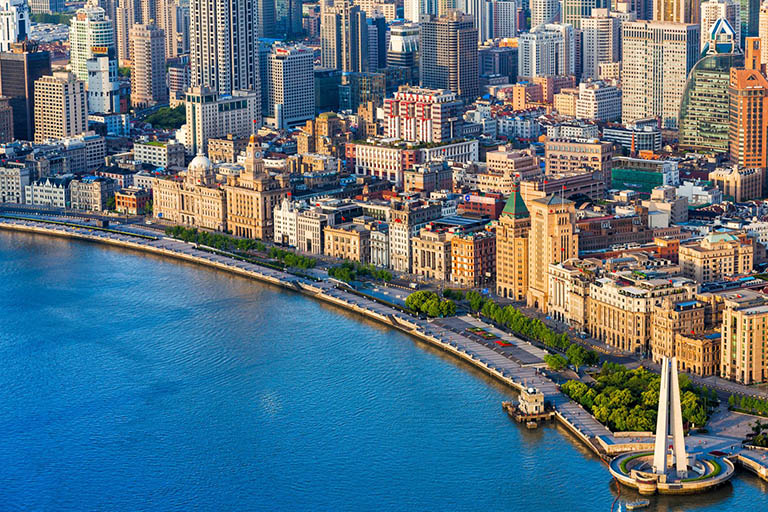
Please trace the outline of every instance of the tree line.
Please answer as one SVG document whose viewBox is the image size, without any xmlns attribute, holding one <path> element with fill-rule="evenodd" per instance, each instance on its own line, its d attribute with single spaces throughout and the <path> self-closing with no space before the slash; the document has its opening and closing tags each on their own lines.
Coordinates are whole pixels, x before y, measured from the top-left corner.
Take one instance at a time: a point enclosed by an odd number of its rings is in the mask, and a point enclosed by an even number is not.
<svg viewBox="0 0 768 512">
<path fill-rule="evenodd" d="M 387 282 L 391 281 L 393 277 L 392 273 L 387 270 L 378 268 L 371 264 L 364 264 L 352 261 L 344 261 L 339 265 L 328 268 L 328 275 L 333 278 L 347 282 L 358 280 L 363 277 L 369 277 L 376 280 Z"/>
<path fill-rule="evenodd" d="M 406 299 L 405 304 L 410 310 L 418 313 L 422 313 L 430 317 L 444 317 L 456 315 L 456 305 L 452 299 L 441 299 L 436 293 L 429 291 L 417 291 L 409 295 Z"/>
</svg>

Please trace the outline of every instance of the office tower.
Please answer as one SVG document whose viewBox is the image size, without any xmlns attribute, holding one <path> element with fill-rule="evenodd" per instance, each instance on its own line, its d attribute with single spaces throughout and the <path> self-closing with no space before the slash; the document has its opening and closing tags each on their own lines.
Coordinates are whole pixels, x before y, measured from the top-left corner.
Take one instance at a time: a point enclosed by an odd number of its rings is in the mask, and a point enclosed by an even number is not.
<svg viewBox="0 0 768 512">
<path fill-rule="evenodd" d="M 735 30 L 725 19 L 720 19 L 711 27 L 708 40 L 703 44 L 706 54 L 696 64 L 690 72 L 681 103 L 679 122 L 679 144 L 681 149 L 726 154 L 729 150 L 730 116 L 729 112 L 730 96 L 729 89 L 731 68 L 743 68 L 744 58 L 739 49 L 739 39 L 736 35 Z"/>
<path fill-rule="evenodd" d="M 87 107 L 85 84 L 72 73 L 68 72 L 54 72 L 53 76 L 44 76 L 34 82 L 35 94 L 35 125 L 34 142 L 43 142 L 50 139 L 57 140 L 78 135 L 86 131 Z"/>
<path fill-rule="evenodd" d="M 605 0 L 562 0 L 560 22 L 571 24 L 576 29 L 581 29 L 581 19 L 591 17 L 593 9 L 609 9 L 612 2 L 608 2 Z"/>
<path fill-rule="evenodd" d="M 407 21 L 414 23 L 418 23 L 423 15 L 428 14 L 438 16 L 447 13 L 448 10 L 457 6 L 453 0 L 404 0 L 404 16 Z"/>
<path fill-rule="evenodd" d="M 659 117 L 664 128 L 676 128 L 680 105 L 688 73 L 698 59 L 699 33 L 699 25 L 646 21 L 622 23 L 622 120 L 624 124 L 640 119 Z"/>
<path fill-rule="evenodd" d="M 764 297 L 758 294 L 740 292 L 724 295 L 724 307 L 721 332 L 721 368 L 720 375 L 724 378 L 746 384 L 765 382 L 768 378 L 768 354 L 764 349 L 766 328 L 768 328 L 768 305 Z"/>
<path fill-rule="evenodd" d="M 165 60 L 165 36 L 162 30 L 153 25 L 138 24 L 131 27 L 130 36 L 133 52 L 131 75 L 131 103 L 133 107 L 144 108 L 168 101 L 168 90 L 166 85 Z"/>
<path fill-rule="evenodd" d="M 768 0 L 767 0 L 760 6 L 759 19 L 758 36 L 761 41 L 762 52 L 761 61 L 763 63 L 768 63 Z"/>
<path fill-rule="evenodd" d="M 234 90 L 231 94 L 221 95 L 211 88 L 192 85 L 185 95 L 186 125 L 186 132 L 185 146 L 188 154 L 197 154 L 207 152 L 208 140 L 225 137 L 230 134 L 236 138 L 246 137 L 253 133 L 254 127 L 261 126 L 261 108 L 260 91 L 248 90 Z"/>
<path fill-rule="evenodd" d="M 518 4 L 516 0 L 492 0 L 492 19 L 493 23 L 492 38 L 511 38 L 517 36 L 517 22 Z"/>
<path fill-rule="evenodd" d="M 118 4 L 115 9 L 114 29 L 115 43 L 117 51 L 118 62 L 122 65 L 126 65 L 130 63 L 131 57 L 131 46 L 129 38 L 129 33 L 132 26 L 137 23 L 134 6 L 134 0 L 118 0 Z"/>
<path fill-rule="evenodd" d="M 529 233 L 531 225 L 530 214 L 519 191 L 519 184 L 515 183 L 513 187 L 513 191 L 507 201 L 498 221 L 496 229 L 496 292 L 498 296 L 518 301 L 525 300 L 528 289 L 528 276 L 529 268 L 528 251 Z"/>
<path fill-rule="evenodd" d="M 65 11 L 65 0 L 29 0 L 29 6 L 32 13 L 52 14 Z"/>
<path fill-rule="evenodd" d="M 156 7 L 156 15 L 155 24 L 157 28 L 163 31 L 165 41 L 164 45 L 165 51 L 165 59 L 171 59 L 179 56 L 180 39 L 181 35 L 179 29 L 180 25 L 179 21 L 180 8 L 176 0 L 157 0 Z M 152 23 L 149 21 L 143 21 L 147 24 Z"/>
<path fill-rule="evenodd" d="M 478 50 L 479 70 L 481 77 L 489 77 L 493 75 L 500 76 L 505 76 L 509 78 L 509 83 L 513 84 L 517 82 L 518 70 L 518 56 L 519 48 L 507 46 L 483 46 Z"/>
<path fill-rule="evenodd" d="M 118 71 L 115 48 L 104 48 L 94 49 L 92 57 L 86 63 L 88 74 L 87 90 L 88 104 L 88 113 L 94 113 L 107 114 L 120 113 L 120 85 L 118 79 Z"/>
<path fill-rule="evenodd" d="M 420 31 L 420 27 L 416 24 L 404 24 L 402 25 L 394 25 L 390 27 L 389 45 L 387 49 L 387 66 L 396 66 L 409 67 L 418 66 L 419 62 L 418 51 L 419 53 Z"/>
<path fill-rule="evenodd" d="M 530 215 L 530 226 L 528 245 L 528 279 L 527 304 L 546 312 L 548 301 L 548 265 L 555 263 L 561 263 L 571 258 L 578 257 L 578 236 L 575 232 L 575 205 L 572 201 L 565 199 L 559 194 L 553 194 L 549 196 L 532 200 L 527 205 Z"/>
<path fill-rule="evenodd" d="M 276 0 L 257 0 L 257 17 L 259 26 L 259 30 L 258 32 L 260 37 L 271 38 L 277 36 L 276 13 Z"/>
<path fill-rule="evenodd" d="M 741 47 L 745 49 L 745 41 L 746 37 L 753 37 L 758 36 L 759 22 L 760 0 L 739 0 L 740 10 L 741 28 L 740 32 L 741 36 Z"/>
<path fill-rule="evenodd" d="M 493 31 L 492 4 L 491 0 L 459 0 L 457 3 L 457 9 L 471 16 L 478 33 L 478 43 L 481 43 L 493 37 Z"/>
<path fill-rule="evenodd" d="M 323 67 L 341 70 L 347 72 L 363 72 L 368 70 L 368 33 L 365 13 L 357 6 L 353 5 L 351 0 L 326 0 L 322 7 L 321 30 L 321 58 Z"/>
<path fill-rule="evenodd" d="M 599 65 L 603 63 L 619 62 L 621 58 L 620 49 L 621 23 L 619 19 L 609 15 L 608 9 L 593 9 L 591 17 L 581 19 L 583 65 L 582 70 L 582 80 L 590 78 L 595 80 L 599 78 Z"/>
<path fill-rule="evenodd" d="M 519 56 L 518 61 L 518 76 L 531 78 L 539 76 L 552 76 L 573 75 L 575 71 L 575 46 L 574 31 L 572 25 L 552 24 L 546 24 L 535 27 L 528 33 L 521 34 L 518 39 Z"/>
<path fill-rule="evenodd" d="M 457 11 L 452 11 L 439 18 L 429 15 L 423 17 L 421 23 L 420 72 L 421 87 L 433 89 L 447 89 L 456 93 L 464 100 L 474 101 L 479 93 L 477 30 L 473 24 L 472 18 Z"/>
<path fill-rule="evenodd" d="M 88 80 L 87 61 L 93 54 L 93 48 L 115 48 L 113 24 L 106 16 L 104 8 L 87 6 L 78 10 L 75 16 L 71 21 L 69 41 L 70 45 L 70 66 L 72 71 L 79 80 L 84 82 Z"/>
<path fill-rule="evenodd" d="M 302 33 L 302 0 L 274 0 L 275 4 L 275 22 L 278 36 L 292 37 Z"/>
<path fill-rule="evenodd" d="M 700 2 L 697 0 L 653 0 L 653 21 L 662 22 L 697 24 L 700 22 Z"/>
<path fill-rule="evenodd" d="M 37 44 L 28 41 L 12 45 L 11 52 L 0 53 L 0 95 L 10 98 L 10 105 L 13 110 L 13 132 L 16 139 L 33 141 L 35 124 L 34 117 L 34 82 L 40 77 L 51 74 L 50 54 L 46 51 L 37 51 Z"/>
<path fill-rule="evenodd" d="M 730 160 L 732 164 L 748 168 L 763 168 L 767 166 L 766 153 L 766 134 L 768 130 L 768 81 L 761 72 L 761 40 L 755 37 L 748 37 L 745 41 L 744 69 L 731 68 L 729 89 L 730 97 Z"/>
<path fill-rule="evenodd" d="M 258 33 L 257 5 L 253 2 L 243 2 L 235 0 L 190 0 L 190 48 L 191 80 L 192 86 L 204 86 L 223 94 L 229 94 L 236 90 L 251 90 L 260 93 L 258 56 Z"/>
<path fill-rule="evenodd" d="M 530 0 L 531 22 L 531 29 L 543 24 L 554 23 L 558 21 L 560 16 L 560 2 L 557 0 Z"/>
<path fill-rule="evenodd" d="M 387 26 L 386 19 L 382 16 L 374 16 L 366 19 L 369 38 L 368 39 L 368 48 L 369 70 L 378 70 L 386 67 L 387 47 Z"/>
<path fill-rule="evenodd" d="M 11 44 L 23 41 L 28 38 L 30 26 L 30 10 L 25 0 L 0 0 L 0 52 L 6 52 L 11 50 Z"/>
<path fill-rule="evenodd" d="M 312 50 L 301 45 L 293 46 L 277 45 L 276 43 L 268 57 L 268 78 L 269 82 L 266 122 L 274 127 L 282 129 L 295 126 L 314 118 L 315 114 L 314 71 L 313 67 L 314 55 Z"/>
<path fill-rule="evenodd" d="M 740 5 L 733 0 L 709 0 L 701 3 L 701 12 L 700 16 L 701 22 L 701 47 L 703 53 L 705 44 L 710 41 L 710 30 L 718 19 L 722 18 L 728 21 L 730 25 L 735 32 L 737 46 L 740 46 L 741 32 Z"/>
</svg>

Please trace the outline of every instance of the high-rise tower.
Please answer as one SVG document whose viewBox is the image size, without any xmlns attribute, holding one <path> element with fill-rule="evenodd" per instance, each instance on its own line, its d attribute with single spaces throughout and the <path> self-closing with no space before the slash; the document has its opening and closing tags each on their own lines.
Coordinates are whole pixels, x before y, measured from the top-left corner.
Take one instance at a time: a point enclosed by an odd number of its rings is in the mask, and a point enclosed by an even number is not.
<svg viewBox="0 0 768 512">
<path fill-rule="evenodd" d="M 438 18 L 426 15 L 422 17 L 421 24 L 420 68 L 421 78 L 421 86 L 432 89 L 447 89 L 456 93 L 463 99 L 473 102 L 479 93 L 477 30 L 473 24 L 472 17 L 457 11 L 451 11 L 444 16 Z"/>
</svg>

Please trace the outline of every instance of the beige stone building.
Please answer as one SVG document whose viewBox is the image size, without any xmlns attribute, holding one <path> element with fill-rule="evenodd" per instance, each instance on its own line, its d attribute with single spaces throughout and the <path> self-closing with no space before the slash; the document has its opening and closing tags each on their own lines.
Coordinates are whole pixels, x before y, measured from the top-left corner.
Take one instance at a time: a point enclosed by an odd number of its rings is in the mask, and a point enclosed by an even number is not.
<svg viewBox="0 0 768 512">
<path fill-rule="evenodd" d="M 496 226 L 496 294 L 502 297 L 518 301 L 525 300 L 528 289 L 528 275 L 529 269 L 528 252 L 529 234 L 531 223 L 530 214 L 523 200 L 517 185 L 507 201 Z"/>
<path fill-rule="evenodd" d="M 476 187 L 482 192 L 495 192 L 507 195 L 512 194 L 516 183 L 522 180 L 540 176 L 542 173 L 539 167 L 538 159 L 532 150 L 514 150 L 510 147 L 503 146 L 495 151 L 491 151 L 486 154 L 487 167 L 485 172 L 478 173 L 474 178 Z"/>
<path fill-rule="evenodd" d="M 640 354 L 647 354 L 650 348 L 651 328 L 651 315 L 653 307 L 662 304 L 665 299 L 675 302 L 683 302 L 691 299 L 697 291 L 697 283 L 685 278 L 659 279 L 647 279 L 632 272 L 620 272 L 595 280 L 590 286 L 587 304 L 587 331 L 605 343 L 623 350 Z"/>
<path fill-rule="evenodd" d="M 554 95 L 553 101 L 554 103 L 554 109 L 561 115 L 571 117 L 576 117 L 576 105 L 579 95 L 579 90 L 576 88 L 566 88 Z"/>
<path fill-rule="evenodd" d="M 650 347 L 652 359 L 657 363 L 661 362 L 664 357 L 673 357 L 677 355 L 676 350 L 677 343 L 676 338 L 677 334 L 691 335 L 702 332 L 704 328 L 705 309 L 704 304 L 694 300 L 673 303 L 671 300 L 664 300 L 661 305 L 651 307 L 651 330 Z"/>
<path fill-rule="evenodd" d="M 545 142 L 545 166 L 547 174 L 567 174 L 575 172 L 581 173 L 587 168 L 601 172 L 606 184 L 610 183 L 611 173 L 611 163 L 614 151 L 612 143 L 595 140 L 576 141 L 561 139 L 552 139 Z"/>
<path fill-rule="evenodd" d="M 370 232 L 364 225 L 356 223 L 346 223 L 333 226 L 326 226 L 323 231 L 324 239 L 324 253 L 329 256 L 341 259 L 365 263 L 370 262 Z"/>
<path fill-rule="evenodd" d="M 39 143 L 51 139 L 57 140 L 78 135 L 86 131 L 87 127 L 87 105 L 85 83 L 77 79 L 74 74 L 67 72 L 54 72 L 53 76 L 44 76 L 34 82 L 34 114 L 35 124 L 34 141 Z"/>
<path fill-rule="evenodd" d="M 597 265 L 591 260 L 582 260 L 574 258 L 561 263 L 549 265 L 548 272 L 549 291 L 548 296 L 548 315 L 573 327 L 581 330 L 585 329 L 588 321 L 587 312 L 587 302 L 589 295 L 589 287 L 594 278 Z"/>
<path fill-rule="evenodd" d="M 720 376 L 724 378 L 747 384 L 766 382 L 768 378 L 768 313 L 768 299 L 761 295 L 755 294 L 739 294 L 725 300 L 725 306 L 721 331 L 721 365 Z"/>
<path fill-rule="evenodd" d="M 447 230 L 433 230 L 428 227 L 420 229 L 419 235 L 411 238 L 412 258 L 412 273 L 432 279 L 444 281 L 450 281 L 451 263 L 451 241 L 453 234 Z"/>
<path fill-rule="evenodd" d="M 153 188 L 153 212 L 155 217 L 175 223 L 213 230 L 226 231 L 227 227 L 227 219 L 225 191 L 216 183 L 214 167 L 211 161 L 203 155 L 198 155 L 190 162 L 185 178 L 181 179 L 174 177 L 158 177 Z"/>
<path fill-rule="evenodd" d="M 721 349 L 721 332 L 713 331 L 694 334 L 677 333 L 675 337 L 675 351 L 680 370 L 704 377 L 718 375 L 721 363 L 720 353 Z"/>
<path fill-rule="evenodd" d="M 494 232 L 484 231 L 456 234 L 451 240 L 451 280 L 463 286 L 476 287 L 490 287 L 495 277 L 496 253 L 496 241 Z"/>
<path fill-rule="evenodd" d="M 235 163 L 239 154 L 244 151 L 249 141 L 249 137 L 236 137 L 231 134 L 221 138 L 208 139 L 208 157 L 214 162 L 222 162 Z"/>
<path fill-rule="evenodd" d="M 136 24 L 128 31 L 132 50 L 131 85 L 131 105 L 138 108 L 144 108 L 168 101 L 168 88 L 166 84 L 165 51 L 165 36 L 162 30 L 151 24 Z"/>
<path fill-rule="evenodd" d="M 719 168 L 709 173 L 709 179 L 716 187 L 722 191 L 724 197 L 737 202 L 741 202 L 753 199 L 758 199 L 762 197 L 763 187 L 765 180 L 765 170 L 762 168 L 743 168 L 736 166 L 731 167 Z"/>
<path fill-rule="evenodd" d="M 575 223 L 576 219 L 574 202 L 553 194 L 548 197 L 535 199 L 526 204 L 530 213 L 531 225 L 528 246 L 528 290 L 526 299 L 528 306 L 536 307 L 546 312 L 548 302 L 547 298 L 549 286 L 548 271 L 548 264 L 559 263 L 578 256 L 578 236 L 575 232 Z"/>
<path fill-rule="evenodd" d="M 227 209 L 227 227 L 236 236 L 265 240 L 272 240 L 274 229 L 273 211 L 290 192 L 289 177 L 283 174 L 273 177 L 263 170 L 263 161 L 259 158 L 260 152 L 253 135 L 249 144 L 245 151 L 244 170 L 239 176 L 229 176 L 225 185 Z"/>
<path fill-rule="evenodd" d="M 729 276 L 750 273 L 753 267 L 754 249 L 751 240 L 742 234 L 738 236 L 731 233 L 711 233 L 699 242 L 681 245 L 679 249 L 679 261 L 683 275 L 702 283 L 720 280 Z"/>
</svg>

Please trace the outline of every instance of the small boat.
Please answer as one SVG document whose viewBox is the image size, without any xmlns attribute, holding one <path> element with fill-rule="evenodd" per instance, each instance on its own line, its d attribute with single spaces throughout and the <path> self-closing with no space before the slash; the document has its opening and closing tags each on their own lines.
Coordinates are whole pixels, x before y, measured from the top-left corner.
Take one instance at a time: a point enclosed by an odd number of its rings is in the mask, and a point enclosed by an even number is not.
<svg viewBox="0 0 768 512">
<path fill-rule="evenodd" d="M 630 502 L 625 503 L 627 511 L 628 510 L 634 510 L 642 508 L 649 506 L 650 502 L 648 499 L 641 499 L 636 501 Z"/>
</svg>

